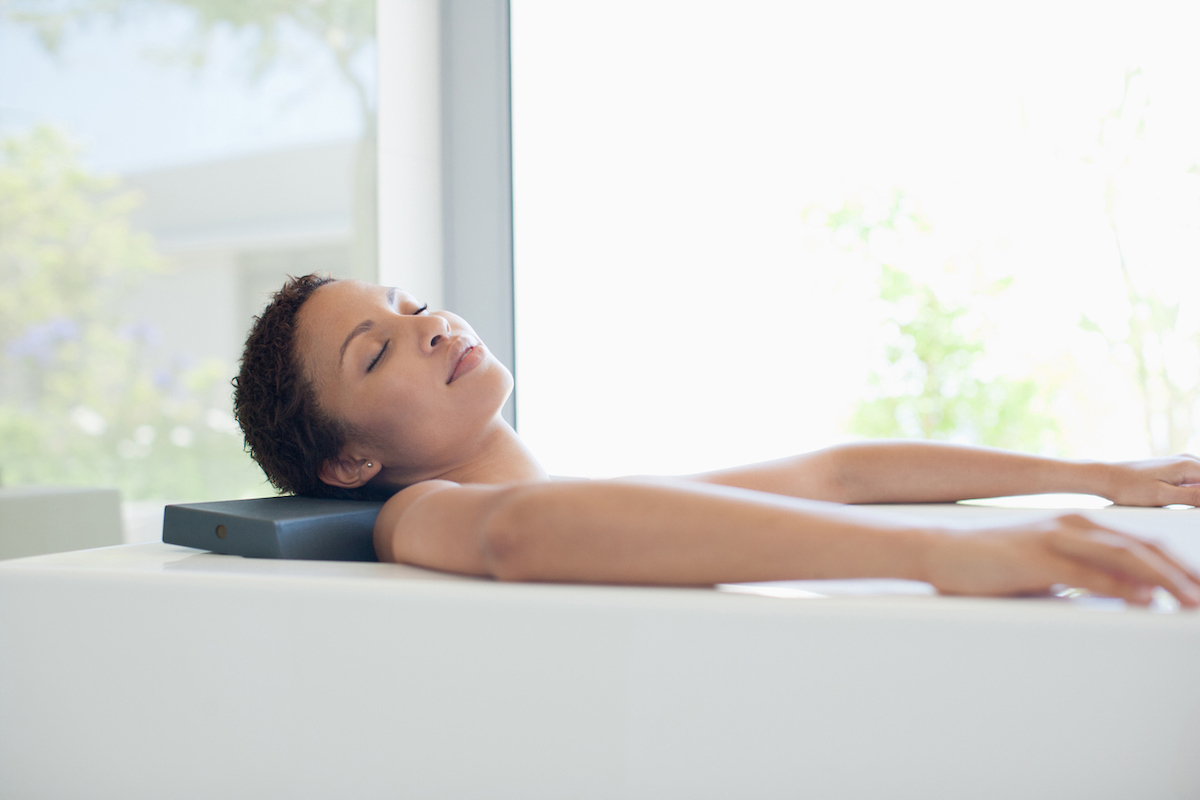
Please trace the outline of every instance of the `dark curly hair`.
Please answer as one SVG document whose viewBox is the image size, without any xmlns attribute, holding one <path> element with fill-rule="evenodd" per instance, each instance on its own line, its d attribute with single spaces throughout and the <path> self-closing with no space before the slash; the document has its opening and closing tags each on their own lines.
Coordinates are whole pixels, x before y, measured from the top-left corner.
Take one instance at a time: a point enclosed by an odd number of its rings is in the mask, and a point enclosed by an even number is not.
<svg viewBox="0 0 1200 800">
<path fill-rule="evenodd" d="M 246 449 L 263 470 L 271 483 L 282 492 L 300 495 L 354 499 L 378 499 L 390 493 L 375 487 L 364 486 L 356 489 L 344 489 L 326 484 L 319 479 L 319 470 L 325 460 L 337 456 L 354 432 L 319 407 L 312 384 L 305 376 L 296 348 L 297 316 L 301 307 L 317 288 L 336 280 L 332 277 L 310 274 L 290 278 L 255 319 L 245 345 L 238 376 L 232 380 L 234 415 L 243 432 Z"/>
</svg>

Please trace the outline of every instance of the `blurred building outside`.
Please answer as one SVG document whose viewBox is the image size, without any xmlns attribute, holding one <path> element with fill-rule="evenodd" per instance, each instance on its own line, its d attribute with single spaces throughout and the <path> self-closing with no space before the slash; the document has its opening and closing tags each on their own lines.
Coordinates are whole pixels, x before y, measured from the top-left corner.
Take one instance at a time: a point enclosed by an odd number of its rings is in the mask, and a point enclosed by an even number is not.
<svg viewBox="0 0 1200 800">
<path fill-rule="evenodd" d="M 352 274 L 353 228 L 352 181 L 356 141 L 300 147 L 136 173 L 126 177 L 124 184 L 143 193 L 144 201 L 132 221 L 151 236 L 173 269 L 167 274 L 151 276 L 129 300 L 129 308 L 160 331 L 164 353 L 185 354 L 195 359 L 217 358 L 234 372 L 250 323 L 285 277 L 320 271 L 342 276 Z M 147 541 L 160 539 L 163 501 L 148 500 L 125 503 L 127 541 Z M 227 423 L 232 434 L 239 435 L 231 415 Z M 273 494 L 272 488 L 264 483 L 259 495 Z"/>
<path fill-rule="evenodd" d="M 0 6 L 0 144 L 0 204 L 10 230 L 0 230 L 0 273 L 8 279 L 0 296 L 15 313 L 0 330 L 0 479 L 9 484 L 111 486 L 121 489 L 128 540 L 158 539 L 162 504 L 275 493 L 246 454 L 231 412 L 230 384 L 250 321 L 287 276 L 317 271 L 370 279 L 376 277 L 375 2 L 371 0 L 230 5 L 213 0 L 78 0 L 54 5 L 18 0 Z"/>
</svg>

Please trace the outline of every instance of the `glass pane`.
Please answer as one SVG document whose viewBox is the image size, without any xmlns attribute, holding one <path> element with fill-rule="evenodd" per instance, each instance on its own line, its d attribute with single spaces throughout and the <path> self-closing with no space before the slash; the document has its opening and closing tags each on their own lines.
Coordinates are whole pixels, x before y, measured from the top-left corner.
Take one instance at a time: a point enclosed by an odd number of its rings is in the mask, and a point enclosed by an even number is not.
<svg viewBox="0 0 1200 800">
<path fill-rule="evenodd" d="M 257 467 L 247 458 L 231 414 L 230 383 L 251 318 L 287 275 L 319 270 L 373 279 L 375 275 L 375 0 L 288 1 L 248 4 L 203 0 L 18 2 L 0 5 L 0 471 L 5 484 L 42 483 L 116 486 L 130 501 L 222 499 L 271 493 Z"/>
<path fill-rule="evenodd" d="M 585 4 L 513 0 L 514 199 L 520 430 L 552 473 L 592 476 L 699 470 L 785 455 L 859 437 L 911 436 L 990 444 L 1065 456 L 1122 458 L 1196 448 L 1200 394 L 1200 117 L 1200 52 L 1190 37 L 1200 13 L 1194 3 L 1141 4 L 1134 10 L 1077 2 L 984 5 L 751 2 L 730 4 L 628 0 Z"/>
</svg>

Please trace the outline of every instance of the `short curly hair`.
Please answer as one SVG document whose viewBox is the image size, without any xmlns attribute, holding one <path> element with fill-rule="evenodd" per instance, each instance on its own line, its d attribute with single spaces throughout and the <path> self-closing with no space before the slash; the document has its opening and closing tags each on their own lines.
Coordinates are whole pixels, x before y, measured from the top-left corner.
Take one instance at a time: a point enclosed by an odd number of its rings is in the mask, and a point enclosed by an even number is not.
<svg viewBox="0 0 1200 800">
<path fill-rule="evenodd" d="M 344 489 L 326 484 L 318 476 L 323 461 L 338 455 L 353 432 L 348 426 L 330 416 L 319 405 L 311 382 L 305 375 L 296 347 L 299 309 L 317 288 L 337 280 L 328 276 L 310 274 L 289 279 L 255 319 L 245 345 L 238 376 L 232 380 L 234 415 L 243 432 L 246 449 L 263 470 L 271 483 L 282 492 L 300 495 L 354 499 L 378 499 L 386 493 L 375 487 Z"/>
</svg>

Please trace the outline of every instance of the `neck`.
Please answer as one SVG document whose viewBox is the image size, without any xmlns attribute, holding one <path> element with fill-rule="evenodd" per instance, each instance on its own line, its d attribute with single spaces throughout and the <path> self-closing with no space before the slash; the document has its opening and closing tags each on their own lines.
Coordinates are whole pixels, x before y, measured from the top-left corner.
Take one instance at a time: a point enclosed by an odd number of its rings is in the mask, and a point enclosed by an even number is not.
<svg viewBox="0 0 1200 800">
<path fill-rule="evenodd" d="M 548 475 L 511 426 L 502 418 L 497 416 L 476 456 L 467 462 L 453 467 L 437 477 L 461 483 L 486 483 L 490 484 L 531 482 L 548 480 Z"/>
</svg>

